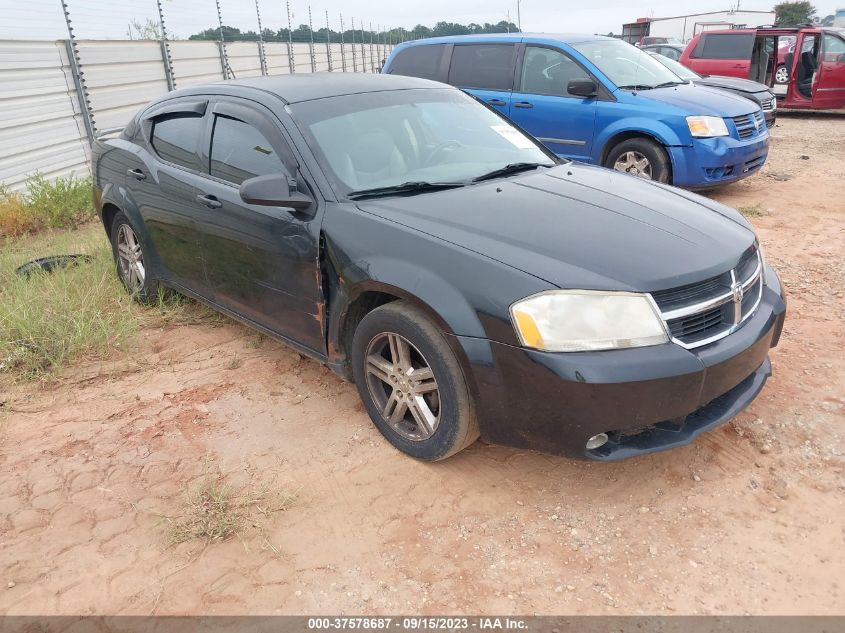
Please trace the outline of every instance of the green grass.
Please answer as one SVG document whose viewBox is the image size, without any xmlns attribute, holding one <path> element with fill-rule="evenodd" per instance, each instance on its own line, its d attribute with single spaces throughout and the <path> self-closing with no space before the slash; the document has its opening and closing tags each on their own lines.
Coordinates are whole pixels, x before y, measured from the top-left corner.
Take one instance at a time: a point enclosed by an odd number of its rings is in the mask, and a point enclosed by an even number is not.
<svg viewBox="0 0 845 633">
<path fill-rule="evenodd" d="M 21 193 L 12 192 L 0 184 L 0 237 L 14 237 L 36 232 L 49 228 L 70 228 L 75 227 L 93 218 L 95 214 L 92 202 L 92 186 L 90 177 L 81 178 L 71 177 L 49 180 L 37 173 L 27 181 L 25 191 Z"/>
<path fill-rule="evenodd" d="M 768 215 L 762 204 L 758 203 L 754 205 L 742 206 L 737 209 L 743 216 L 748 217 L 760 217 Z"/>
<path fill-rule="evenodd" d="M 17 380 L 32 380 L 53 376 L 72 363 L 84 360 L 101 360 L 132 347 L 137 330 L 150 325 L 184 325 L 225 320 L 199 304 L 172 293 L 162 294 L 156 305 L 144 306 L 134 301 L 117 278 L 110 245 L 100 223 L 91 222 L 75 230 L 47 229 L 37 234 L 20 238 L 0 238 L 0 376 Z M 16 275 L 15 268 L 30 260 L 44 255 L 87 253 L 93 260 L 49 273 L 38 273 L 26 278 Z"/>
<path fill-rule="evenodd" d="M 241 536 L 244 531 L 250 528 L 263 530 L 262 521 L 275 513 L 287 510 L 295 501 L 297 493 L 277 492 L 271 494 L 269 489 L 254 490 L 246 487 L 236 487 L 226 481 L 226 476 L 219 471 L 212 472 L 207 463 L 203 474 L 195 484 L 186 487 L 184 495 L 184 506 L 179 515 L 162 517 L 167 544 L 172 545 L 197 540 L 209 542 L 226 540 L 234 536 Z"/>
<path fill-rule="evenodd" d="M 109 245 L 101 228 L 93 224 L 80 231 L 47 232 L 34 238 L 7 241 L 0 252 L 0 371 L 24 378 L 34 378 L 60 370 L 70 361 L 82 358 L 104 358 L 125 344 L 138 328 L 137 307 L 117 279 Z M 31 258 L 47 255 L 81 253 L 91 255 L 93 261 L 48 273 L 37 273 L 25 278 L 15 274 L 15 268 Z"/>
</svg>

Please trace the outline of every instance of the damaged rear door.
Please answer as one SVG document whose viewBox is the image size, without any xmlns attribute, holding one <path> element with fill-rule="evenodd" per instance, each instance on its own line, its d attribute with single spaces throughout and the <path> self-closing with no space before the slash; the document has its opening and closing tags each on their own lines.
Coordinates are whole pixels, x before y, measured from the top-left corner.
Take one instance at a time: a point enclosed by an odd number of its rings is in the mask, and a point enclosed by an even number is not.
<svg viewBox="0 0 845 633">
<path fill-rule="evenodd" d="M 209 177 L 197 200 L 207 209 L 199 226 L 203 254 L 209 283 L 215 303 L 321 355 L 325 354 L 323 323 L 324 306 L 318 260 L 319 236 L 319 218 L 316 213 L 316 203 L 308 210 L 246 204 L 240 198 L 239 185 L 251 177 L 282 173 L 287 176 L 292 187 L 304 192 L 309 191 L 292 150 L 273 114 L 258 103 L 243 99 L 220 97 L 214 101 L 208 124 L 205 146 Z"/>
</svg>

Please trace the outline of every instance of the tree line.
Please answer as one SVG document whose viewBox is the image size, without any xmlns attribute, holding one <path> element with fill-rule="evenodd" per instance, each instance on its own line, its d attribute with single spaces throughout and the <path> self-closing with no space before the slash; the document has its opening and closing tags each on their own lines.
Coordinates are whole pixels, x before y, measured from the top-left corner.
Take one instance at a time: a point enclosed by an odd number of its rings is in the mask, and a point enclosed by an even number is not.
<svg viewBox="0 0 845 633">
<path fill-rule="evenodd" d="M 443 21 L 439 22 L 433 27 L 418 25 L 411 29 L 400 27 L 378 32 L 365 28 L 347 29 L 343 32 L 330 30 L 325 27 L 313 30 L 313 41 L 318 42 L 341 42 L 341 34 L 345 42 L 377 41 L 393 44 L 408 40 L 443 36 L 493 33 L 520 32 L 515 24 L 503 20 L 495 24 L 487 23 L 482 24 L 472 23 L 466 25 Z M 211 27 L 190 36 L 189 40 L 219 40 L 222 36 L 225 41 L 256 41 L 260 38 L 258 32 L 253 30 L 242 31 L 238 28 L 224 25 L 221 29 L 217 27 Z M 265 28 L 261 32 L 261 38 L 265 41 L 280 41 L 309 42 L 312 38 L 312 31 L 307 24 L 302 24 L 290 31 L 286 28 L 275 30 Z"/>
</svg>

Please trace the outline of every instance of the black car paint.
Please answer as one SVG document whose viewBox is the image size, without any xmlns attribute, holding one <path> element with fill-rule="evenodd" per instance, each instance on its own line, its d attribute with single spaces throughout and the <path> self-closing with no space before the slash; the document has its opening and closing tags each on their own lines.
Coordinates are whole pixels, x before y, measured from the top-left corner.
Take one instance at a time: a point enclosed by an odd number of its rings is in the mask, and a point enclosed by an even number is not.
<svg viewBox="0 0 845 633">
<path fill-rule="evenodd" d="M 764 84 L 752 80 L 734 77 L 714 75 L 705 75 L 691 80 L 694 84 L 726 90 L 753 101 L 762 107 L 764 102 L 776 98 L 773 92 Z M 677 62 L 686 47 L 667 44 L 655 44 L 641 47 L 644 51 L 663 56 L 661 49 L 670 48 L 677 52 L 677 58 L 670 58 Z M 767 127 L 772 128 L 776 121 L 777 114 L 776 110 L 764 111 Z M 689 70 L 693 75 L 696 71 Z"/>
<path fill-rule="evenodd" d="M 697 85 L 712 87 L 729 91 L 749 99 L 761 106 L 766 101 L 777 99 L 775 95 L 766 85 L 751 80 L 732 77 L 713 75 L 708 75 L 692 81 Z M 767 126 L 771 128 L 775 125 L 777 110 L 764 111 Z"/>
<path fill-rule="evenodd" d="M 558 354 L 521 349 L 508 313 L 510 305 L 520 299 L 556 287 L 646 291 L 677 286 L 731 268 L 756 237 L 747 223 L 736 211 L 690 193 L 595 167 L 570 164 L 452 190 L 379 200 L 339 200 L 282 101 L 262 80 L 244 80 L 173 92 L 169 99 L 208 99 L 209 112 L 219 100 L 233 99 L 265 113 L 292 150 L 297 185 L 314 199 L 313 208 L 304 211 L 247 205 L 237 199 L 237 187 L 164 164 L 145 146 L 120 137 L 95 144 L 95 199 L 107 230 L 112 213 L 121 208 L 139 229 L 152 274 L 178 290 L 287 343 L 349 379 L 348 350 L 354 325 L 366 309 L 392 297 L 415 303 L 440 325 L 458 358 L 477 405 L 482 439 L 582 458 L 602 459 L 584 450 L 585 438 L 600 431 L 633 428 L 690 413 L 741 381 L 765 361 L 768 347 L 776 345 L 785 308 L 775 273 L 770 268 L 765 304 L 741 331 L 701 350 L 687 351 L 673 344 L 629 350 Z M 337 93 L 391 89 L 453 89 L 425 80 L 381 75 L 365 79 L 342 78 L 330 89 Z M 297 79 L 305 98 L 324 98 L 327 87 Z M 199 195 L 213 195 L 225 204 L 220 210 L 189 203 Z M 219 217 L 228 209 L 242 218 L 238 222 Z M 140 169 L 148 178 L 140 182 L 126 172 Z M 171 262 L 185 262 L 179 271 L 168 267 Z M 293 83 L 276 79 L 281 90 Z"/>
</svg>

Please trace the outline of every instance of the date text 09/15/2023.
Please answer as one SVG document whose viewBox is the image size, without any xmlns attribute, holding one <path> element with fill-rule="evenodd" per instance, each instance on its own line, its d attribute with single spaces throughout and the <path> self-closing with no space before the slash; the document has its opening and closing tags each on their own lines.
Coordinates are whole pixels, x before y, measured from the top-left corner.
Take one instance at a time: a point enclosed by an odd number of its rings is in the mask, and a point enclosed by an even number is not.
<svg viewBox="0 0 845 633">
<path fill-rule="evenodd" d="M 433 617 L 314 617 L 308 619 L 307 626 L 308 630 L 350 630 L 354 629 L 365 630 L 446 630 L 450 631 L 459 630 L 527 630 L 527 623 L 524 619 L 507 617 Z"/>
</svg>

